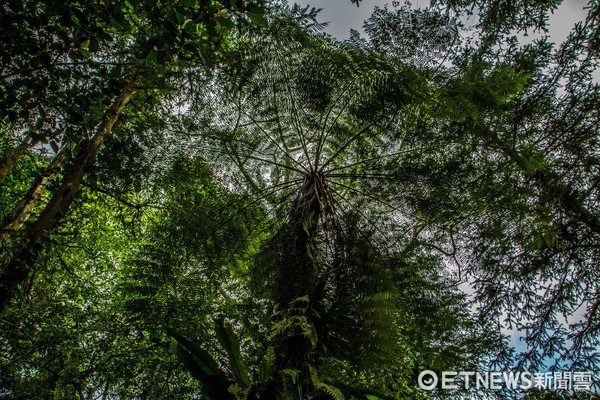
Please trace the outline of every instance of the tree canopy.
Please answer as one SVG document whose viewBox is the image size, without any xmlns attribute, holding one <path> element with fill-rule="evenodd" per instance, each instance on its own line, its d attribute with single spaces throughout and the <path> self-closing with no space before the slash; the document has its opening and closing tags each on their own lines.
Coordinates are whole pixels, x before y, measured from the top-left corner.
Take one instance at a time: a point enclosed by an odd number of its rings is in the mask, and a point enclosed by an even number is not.
<svg viewBox="0 0 600 400">
<path fill-rule="evenodd" d="M 407 3 L 376 9 L 363 28 L 344 42 L 323 33 L 318 10 L 277 1 L 123 0 L 37 2 L 30 0 L 1 3 L 0 158 L 0 398 L 15 399 L 414 399 L 480 396 L 532 399 L 583 393 L 499 390 L 476 394 L 460 390 L 425 391 L 416 384 L 421 371 L 595 371 L 600 365 L 599 177 L 598 86 L 598 1 L 589 1 L 587 19 L 578 23 L 562 43 L 553 44 L 542 34 L 559 1 L 532 2 L 433 1 L 429 8 L 414 9 Z M 542 38 L 523 44 L 519 34 L 539 30 Z M 464 28 L 465 16 L 477 14 L 474 27 Z M 524 343 L 515 347 L 508 332 L 523 336 Z"/>
</svg>

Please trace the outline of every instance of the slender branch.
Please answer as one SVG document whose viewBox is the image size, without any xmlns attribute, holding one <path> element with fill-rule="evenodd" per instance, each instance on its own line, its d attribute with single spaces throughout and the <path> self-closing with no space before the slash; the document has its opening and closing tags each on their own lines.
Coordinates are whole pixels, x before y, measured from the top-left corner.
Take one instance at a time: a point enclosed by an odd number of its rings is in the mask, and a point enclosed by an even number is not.
<svg viewBox="0 0 600 400">
<path fill-rule="evenodd" d="M 318 167 L 320 160 L 321 153 L 327 138 L 333 129 L 338 120 L 345 110 L 349 103 L 350 102 L 345 102 L 342 107 L 340 111 L 336 117 L 331 125 L 330 129 L 325 132 L 327 121 L 336 103 L 339 101 L 349 88 L 351 84 L 355 82 L 359 78 L 355 78 L 352 82 L 348 82 L 344 89 L 334 101 L 328 111 L 325 118 L 321 132 L 319 135 L 318 142 L 317 150 L 315 160 L 315 170 L 318 170 Z"/>
<path fill-rule="evenodd" d="M 417 149 L 409 149 L 411 150 L 406 150 L 380 156 L 374 157 L 354 163 L 338 167 L 333 168 L 325 171 L 323 173 L 327 175 L 331 173 L 332 172 L 348 168 L 370 162 L 370 161 L 374 161 L 385 158 L 391 157 L 402 154 L 412 151 L 417 151 Z M 333 175 L 328 175 L 331 176 Z"/>
<path fill-rule="evenodd" d="M 251 159 L 268 163 L 277 166 L 296 172 L 303 175 L 307 172 L 298 169 L 291 166 L 279 163 L 275 161 L 262 158 L 251 155 L 243 155 L 243 156 Z M 231 152 L 205 146 L 199 146 L 198 148 L 205 150 L 223 154 L 230 156 L 236 154 L 240 154 L 236 152 Z"/>
<path fill-rule="evenodd" d="M 326 177 L 341 178 L 351 178 L 372 179 L 397 179 L 398 177 L 397 175 L 377 174 L 327 174 Z"/>
<path fill-rule="evenodd" d="M 354 135 L 342 146 L 323 164 L 319 171 L 320 172 L 322 173 L 327 166 L 354 141 L 359 137 L 365 132 L 369 130 L 371 127 L 377 123 L 377 121 L 373 121 L 364 127 L 360 130 Z"/>
<path fill-rule="evenodd" d="M 275 144 L 278 149 L 283 152 L 285 156 L 286 156 L 290 159 L 302 169 L 308 172 L 306 168 L 293 157 L 273 138 L 271 136 L 251 115 L 241 108 L 241 106 L 236 104 L 240 112 L 244 113 L 254 124 L 271 142 Z"/>
<path fill-rule="evenodd" d="M 299 137 L 302 145 L 302 149 L 306 157 L 308 163 L 310 166 L 310 157 L 308 153 L 307 142 L 298 116 L 296 104 L 292 91 L 289 85 L 290 81 L 285 72 L 281 66 L 288 64 L 283 62 L 280 57 L 280 72 L 284 78 L 287 87 L 292 108 L 292 113 Z"/>
<path fill-rule="evenodd" d="M 399 207 L 395 207 L 384 201 L 376 197 L 352 187 L 346 185 L 339 182 L 336 182 L 332 180 L 329 180 L 330 183 L 343 187 L 356 193 L 367 197 L 384 205 L 389 208 L 393 211 L 397 211 L 401 208 Z"/>
<path fill-rule="evenodd" d="M 146 203 L 142 203 L 136 204 L 130 202 L 107 190 L 103 189 L 98 186 L 94 186 L 90 184 L 85 181 L 82 181 L 81 185 L 90 189 L 97 192 L 104 194 L 116 200 L 124 205 L 133 209 L 138 210 L 146 206 Z"/>
<path fill-rule="evenodd" d="M 330 187 L 331 192 L 332 191 L 338 196 L 342 199 L 352 208 L 360 215 L 380 233 L 383 237 L 387 237 L 387 234 L 382 231 L 379 227 L 378 224 L 373 223 L 368 217 L 364 215 L 360 209 L 354 205 L 344 196 L 339 192 L 332 187 Z"/>
</svg>

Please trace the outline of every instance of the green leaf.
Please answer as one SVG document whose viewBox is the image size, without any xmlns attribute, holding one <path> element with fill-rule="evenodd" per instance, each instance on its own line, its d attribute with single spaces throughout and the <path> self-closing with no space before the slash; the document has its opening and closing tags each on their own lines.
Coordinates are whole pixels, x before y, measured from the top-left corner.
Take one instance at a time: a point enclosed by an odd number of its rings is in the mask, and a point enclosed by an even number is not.
<svg viewBox="0 0 600 400">
<path fill-rule="evenodd" d="M 234 397 L 227 391 L 232 383 L 223 372 L 219 368 L 216 362 L 208 352 L 195 343 L 185 338 L 170 330 L 167 330 L 172 339 L 171 350 L 184 365 L 194 378 L 201 383 L 203 396 L 208 399 L 219 400 L 233 399 Z"/>
<path fill-rule="evenodd" d="M 203 349 L 197 344 L 177 334 L 171 334 L 175 342 L 178 346 L 174 349 L 177 355 L 189 353 L 194 359 L 192 363 L 196 369 L 200 369 L 205 376 L 210 377 L 218 375 L 222 373 L 218 368 L 217 363 L 207 351 Z"/>
<path fill-rule="evenodd" d="M 228 355 L 230 362 L 230 368 L 234 374 L 239 383 L 248 388 L 250 385 L 249 377 L 241 354 L 239 341 L 235 335 L 230 325 L 222 319 L 217 319 L 215 327 L 215 332 L 219 342 Z"/>
<path fill-rule="evenodd" d="M 112 36 L 104 31 L 97 33 L 97 35 L 98 39 L 102 41 L 108 42 L 112 42 L 114 40 Z"/>
<path fill-rule="evenodd" d="M 315 387 L 324 391 L 332 398 L 335 400 L 345 400 L 345 397 L 339 389 L 332 385 L 327 384 L 321 381 L 316 370 L 313 366 L 309 366 L 312 383 Z"/>
<path fill-rule="evenodd" d="M 112 17 L 111 17 L 109 21 L 112 26 L 117 29 L 121 29 L 123 27 L 121 23 L 116 19 Z"/>
<path fill-rule="evenodd" d="M 274 371 L 276 358 L 274 348 L 270 345 L 262 359 L 260 364 L 261 380 L 263 384 L 266 384 L 272 380 Z"/>
<path fill-rule="evenodd" d="M 268 26 L 268 22 L 264 15 L 258 13 L 248 12 L 247 15 L 250 20 L 255 24 L 262 27 L 266 27 Z"/>
<path fill-rule="evenodd" d="M 377 390 L 360 388 L 349 386 L 339 382 L 332 382 L 331 385 L 339 389 L 344 395 L 349 396 L 358 400 L 367 400 L 374 399 L 393 400 L 393 398 Z"/>
<path fill-rule="evenodd" d="M 155 51 L 152 52 L 147 55 L 146 59 L 146 63 L 151 65 L 152 64 L 156 64 L 158 55 L 159 54 Z"/>
<path fill-rule="evenodd" d="M 96 38 L 92 38 L 89 40 L 88 49 L 90 52 L 94 52 L 98 51 L 99 45 L 98 41 Z"/>
<path fill-rule="evenodd" d="M 227 18 L 217 18 L 216 20 L 218 25 L 222 27 L 223 29 L 228 30 L 233 29 L 235 25 L 231 19 Z"/>
<path fill-rule="evenodd" d="M 184 22 L 186 19 L 184 15 L 178 12 L 176 12 L 176 16 L 177 22 L 179 25 L 184 25 Z"/>
<path fill-rule="evenodd" d="M 192 22 L 193 22 L 193 20 L 189 18 L 185 20 L 182 25 L 181 28 L 183 29 L 187 28 L 185 27 Z M 195 24 L 191 24 L 190 27 L 190 29 L 195 26 Z"/>
</svg>

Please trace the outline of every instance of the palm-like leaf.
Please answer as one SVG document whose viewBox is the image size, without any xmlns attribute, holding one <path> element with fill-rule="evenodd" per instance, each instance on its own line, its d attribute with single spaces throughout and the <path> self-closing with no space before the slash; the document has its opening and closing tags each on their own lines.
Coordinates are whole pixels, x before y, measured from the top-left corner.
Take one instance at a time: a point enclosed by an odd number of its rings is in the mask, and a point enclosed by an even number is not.
<svg viewBox="0 0 600 400">
<path fill-rule="evenodd" d="M 258 253 L 251 273 L 254 277 L 250 289 L 257 296 L 265 295 L 276 304 L 275 327 L 283 327 L 275 337 L 278 370 L 299 371 L 302 377 L 301 390 L 309 390 L 311 373 L 308 365 L 317 365 L 323 355 L 338 356 L 364 366 L 383 361 L 372 354 L 401 352 L 398 342 L 399 310 L 403 305 L 398 300 L 398 286 L 404 284 L 398 255 L 412 246 L 414 229 L 425 222 L 412 211 L 411 198 L 401 192 L 412 183 L 415 174 L 404 174 L 398 166 L 422 149 L 415 132 L 428 91 L 425 77 L 415 69 L 395 60 L 391 61 L 369 51 L 327 41 L 281 19 L 273 21 L 270 36 L 245 38 L 231 54 L 231 67 L 224 69 L 210 79 L 191 82 L 193 96 L 187 113 L 180 118 L 181 130 L 191 134 L 187 151 L 198 154 L 209 163 L 221 183 L 235 193 L 249 198 L 247 204 L 264 205 L 270 218 L 258 222 L 257 230 L 275 229 Z M 343 350 L 345 342 L 350 345 L 354 353 Z M 431 285 L 437 291 L 444 285 Z"/>
</svg>

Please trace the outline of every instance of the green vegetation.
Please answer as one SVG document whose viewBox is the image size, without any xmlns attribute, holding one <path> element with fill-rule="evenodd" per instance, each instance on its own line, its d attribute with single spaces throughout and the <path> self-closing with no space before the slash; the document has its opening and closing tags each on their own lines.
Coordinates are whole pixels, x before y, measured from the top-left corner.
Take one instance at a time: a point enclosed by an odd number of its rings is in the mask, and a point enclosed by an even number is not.
<svg viewBox="0 0 600 400">
<path fill-rule="evenodd" d="M 598 83 L 592 79 L 598 63 L 598 1 L 590 1 L 588 19 L 579 23 L 563 43 L 554 45 L 545 38 L 523 46 L 514 35 L 543 28 L 559 1 L 526 2 L 434 1 L 428 9 L 377 9 L 365 24 L 365 38 L 356 32 L 344 43 L 322 33 L 317 11 L 275 1 L 151 0 L 18 1 L 1 2 L 0 84 L 0 399 L 417 399 L 460 396 L 460 391 L 423 392 L 416 383 L 420 371 L 541 370 L 553 365 L 560 370 L 599 370 L 600 270 Z M 496 398 L 580 398 L 585 392 L 488 393 Z M 522 330 L 526 349 L 510 349 L 506 328 Z M 471 41 L 460 21 L 474 10 L 480 13 Z"/>
</svg>

